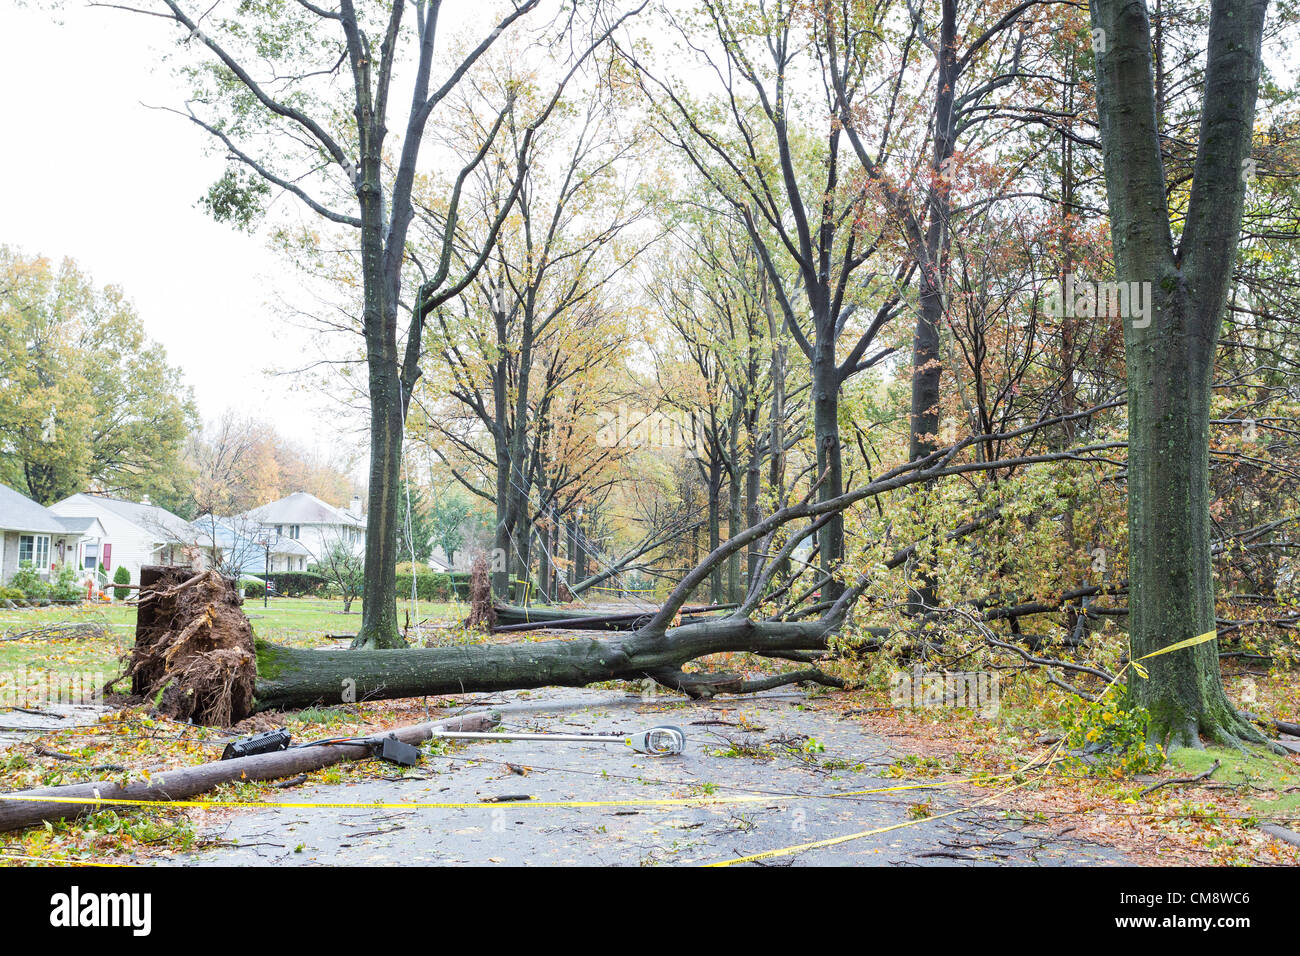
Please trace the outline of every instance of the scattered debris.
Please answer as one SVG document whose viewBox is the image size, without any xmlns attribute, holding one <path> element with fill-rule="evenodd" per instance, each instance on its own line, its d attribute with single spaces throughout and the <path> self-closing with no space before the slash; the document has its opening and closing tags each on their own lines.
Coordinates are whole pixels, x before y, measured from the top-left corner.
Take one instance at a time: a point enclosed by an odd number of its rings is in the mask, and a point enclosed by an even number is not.
<svg viewBox="0 0 1300 956">
<path fill-rule="evenodd" d="M 232 759 L 212 761 L 196 766 L 145 773 L 145 779 L 125 783 L 104 779 L 84 783 L 5 794 L 0 803 L 0 832 L 19 829 L 49 820 L 78 817 L 102 808 L 98 800 L 156 801 L 161 803 L 192 798 L 224 783 L 274 780 L 320 769 L 347 760 L 363 760 L 375 755 L 370 743 L 378 737 L 337 743 L 329 742 Z M 398 729 L 383 739 L 408 744 L 415 744 L 429 739 L 439 730 L 454 728 L 460 730 L 493 726 L 496 720 L 486 715 L 470 715 L 434 723 L 423 723 Z M 63 798 L 71 802 L 55 802 L 51 798 Z"/>
<path fill-rule="evenodd" d="M 111 633 L 108 623 L 101 620 L 96 621 L 58 622 L 23 630 L 11 630 L 0 637 L 0 641 L 11 641 L 37 639 L 50 640 L 77 639 L 106 639 Z"/>
<path fill-rule="evenodd" d="M 1193 776 L 1169 779 L 1158 783 L 1142 791 L 1139 796 L 1144 797 L 1166 786 L 1191 784 L 1209 778 L 1222 764 L 1217 758 L 1211 767 Z"/>
</svg>

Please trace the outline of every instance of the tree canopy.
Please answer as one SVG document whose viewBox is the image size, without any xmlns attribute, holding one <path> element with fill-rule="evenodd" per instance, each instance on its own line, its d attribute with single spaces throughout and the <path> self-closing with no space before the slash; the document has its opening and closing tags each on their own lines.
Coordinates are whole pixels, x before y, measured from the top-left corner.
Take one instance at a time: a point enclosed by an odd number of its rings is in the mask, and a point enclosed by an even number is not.
<svg viewBox="0 0 1300 956">
<path fill-rule="evenodd" d="M 44 505 L 89 488 L 135 498 L 148 494 L 163 498 L 183 493 L 182 456 L 187 436 L 196 423 L 196 409 L 180 369 L 169 364 L 164 348 L 146 336 L 142 322 L 123 291 L 114 285 L 99 287 L 70 259 L 55 267 L 48 259 L 0 246 L 0 474 L 6 482 Z"/>
</svg>

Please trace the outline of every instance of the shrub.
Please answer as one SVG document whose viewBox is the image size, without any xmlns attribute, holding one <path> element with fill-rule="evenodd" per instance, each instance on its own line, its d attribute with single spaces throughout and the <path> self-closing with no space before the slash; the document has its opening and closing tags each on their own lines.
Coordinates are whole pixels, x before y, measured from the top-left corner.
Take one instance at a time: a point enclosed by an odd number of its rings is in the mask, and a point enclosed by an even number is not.
<svg viewBox="0 0 1300 956">
<path fill-rule="evenodd" d="M 1159 748 L 1148 745 L 1149 713 L 1143 708 L 1134 706 L 1126 710 L 1123 702 L 1108 696 L 1095 703 L 1070 700 L 1064 710 L 1065 747 L 1093 756 L 1095 762 L 1089 767 L 1092 772 L 1101 775 L 1125 777 L 1158 771 L 1164 763 L 1164 754 Z"/>
<path fill-rule="evenodd" d="M 50 586 L 40 575 L 30 561 L 24 561 L 12 577 L 8 586 L 21 592 L 22 596 L 29 600 L 39 600 L 48 598 L 50 594 Z"/>
<path fill-rule="evenodd" d="M 82 584 L 78 579 L 78 572 L 73 566 L 65 564 L 61 566 L 55 579 L 50 586 L 50 596 L 53 600 L 65 602 L 79 602 L 85 594 Z"/>
<path fill-rule="evenodd" d="M 126 584 L 130 584 L 130 573 L 125 566 L 119 565 L 113 576 L 114 583 L 121 585 Z M 113 595 L 116 600 L 125 600 L 129 595 L 130 591 L 125 588 L 119 587 L 113 589 Z"/>
<path fill-rule="evenodd" d="M 241 579 L 239 586 L 245 598 L 249 599 L 261 597 L 265 590 L 265 582 L 260 580 L 252 579 Z"/>
<path fill-rule="evenodd" d="M 323 575 L 310 571 L 294 571 L 290 572 L 275 572 L 266 574 L 265 578 L 273 583 L 278 594 L 289 597 L 299 597 L 313 595 L 323 595 L 326 591 L 328 581 Z"/>
<path fill-rule="evenodd" d="M 22 591 L 16 588 L 7 586 L 0 586 L 0 601 L 7 600 L 19 601 L 24 599 L 25 596 Z"/>
<path fill-rule="evenodd" d="M 419 600 L 443 602 L 449 600 L 453 592 L 453 584 L 451 576 L 434 570 L 426 565 L 412 565 L 409 561 L 396 566 L 396 592 L 398 600 L 409 599 L 412 589 L 412 577 L 414 572 L 416 595 Z"/>
</svg>

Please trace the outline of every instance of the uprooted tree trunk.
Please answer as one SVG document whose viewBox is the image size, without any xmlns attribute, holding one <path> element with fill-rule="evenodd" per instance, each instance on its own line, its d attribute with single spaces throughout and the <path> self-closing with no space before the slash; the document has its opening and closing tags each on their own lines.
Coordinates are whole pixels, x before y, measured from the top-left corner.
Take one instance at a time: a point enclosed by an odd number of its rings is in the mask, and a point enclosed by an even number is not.
<svg viewBox="0 0 1300 956">
<path fill-rule="evenodd" d="M 578 687 L 605 680 L 649 678 L 696 697 L 719 692 L 740 693 L 776 686 L 769 681 L 746 681 L 735 675 L 685 674 L 682 669 L 687 662 L 716 653 L 754 650 L 774 654 L 825 650 L 830 626 L 825 622 L 756 622 L 734 617 L 657 631 L 645 629 L 617 639 L 578 638 L 505 645 L 479 645 L 399 651 L 322 651 L 286 647 L 261 641 L 257 643 L 258 676 L 255 705 L 257 709 L 301 707 L 319 703 L 560 686 Z M 780 684 L 821 676 L 812 670 L 780 675 Z"/>
<path fill-rule="evenodd" d="M 142 568 L 135 644 L 128 669 L 134 695 L 158 698 L 159 710 L 178 719 L 228 726 L 253 712 L 255 676 L 254 639 L 251 624 L 240 608 L 241 599 L 234 582 L 210 570 L 195 574 L 187 567 L 149 566 Z"/>
</svg>

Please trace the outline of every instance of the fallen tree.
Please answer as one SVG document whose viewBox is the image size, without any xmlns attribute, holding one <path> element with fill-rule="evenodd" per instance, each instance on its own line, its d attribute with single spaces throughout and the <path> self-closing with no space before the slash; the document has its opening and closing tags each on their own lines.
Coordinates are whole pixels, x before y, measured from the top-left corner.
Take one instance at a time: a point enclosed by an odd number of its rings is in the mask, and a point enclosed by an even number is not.
<svg viewBox="0 0 1300 956">
<path fill-rule="evenodd" d="M 230 723 L 254 711 L 328 703 L 553 686 L 581 686 L 605 680 L 651 680 L 698 698 L 720 692 L 743 693 L 807 680 L 839 687 L 842 683 L 814 666 L 871 580 L 869 571 L 847 585 L 836 599 L 815 604 L 817 611 L 795 620 L 755 620 L 770 599 L 772 578 L 802 541 L 819 530 L 827 516 L 894 489 L 947 476 L 1067 459 L 1085 460 L 1123 444 L 1108 443 L 1053 453 L 992 460 L 957 461 L 962 451 L 993 439 L 975 435 L 947 448 L 884 472 L 868 484 L 834 498 L 814 502 L 816 482 L 802 501 L 782 508 L 719 545 L 687 575 L 658 609 L 647 613 L 632 632 L 613 637 L 399 650 L 324 650 L 295 648 L 254 640 L 241 613 L 231 618 L 232 589 L 211 571 L 193 576 L 186 568 L 151 568 L 142 574 L 142 613 L 131 668 L 136 694 L 158 697 L 163 712 L 205 723 Z M 753 544 L 763 556 L 744 602 L 724 617 L 682 622 L 680 616 L 686 602 L 719 563 Z M 686 672 L 689 662 L 726 652 L 748 652 L 811 666 L 754 680 L 727 673 Z M 775 536 L 793 522 L 805 522 L 787 533 L 783 546 L 773 552 Z M 860 627 L 875 642 L 885 633 Z"/>
<path fill-rule="evenodd" d="M 494 607 L 496 624 L 490 629 L 495 633 L 559 627 L 571 630 L 603 630 L 632 631 L 652 618 L 657 608 L 636 611 L 608 613 L 581 612 L 572 610 L 512 606 L 499 604 Z M 691 623 L 704 620 L 707 613 L 734 609 L 737 605 L 727 604 L 681 608 L 682 623 Z"/>
<path fill-rule="evenodd" d="M 733 675 L 685 674 L 682 669 L 687 662 L 717 653 L 760 650 L 775 656 L 782 652 L 825 651 L 832 625 L 821 619 L 805 622 L 755 622 L 744 618 L 731 617 L 657 631 L 645 629 L 615 639 L 579 638 L 504 645 L 475 645 L 398 651 L 341 651 L 301 649 L 257 641 L 256 710 L 297 707 L 333 702 L 560 686 L 580 687 L 600 681 L 653 679 L 671 689 L 702 697 L 714 692 L 748 692 L 776 685 L 741 681 Z M 819 677 L 811 671 L 783 677 L 782 683 Z"/>
</svg>

